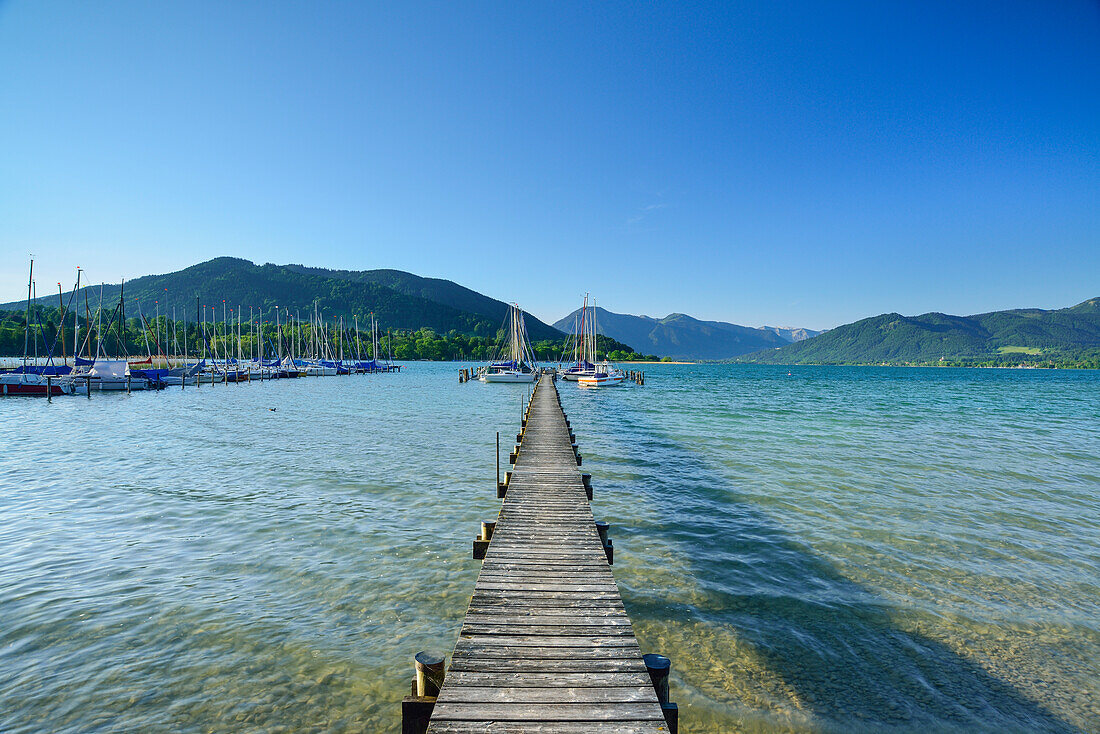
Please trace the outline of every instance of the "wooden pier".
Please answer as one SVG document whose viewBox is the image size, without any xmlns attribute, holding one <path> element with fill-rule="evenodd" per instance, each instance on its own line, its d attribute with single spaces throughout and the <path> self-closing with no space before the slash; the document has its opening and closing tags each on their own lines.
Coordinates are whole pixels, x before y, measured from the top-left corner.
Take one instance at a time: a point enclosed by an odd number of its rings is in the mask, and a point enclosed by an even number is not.
<svg viewBox="0 0 1100 734">
<path fill-rule="evenodd" d="M 446 676 L 442 658 L 423 654 L 417 658 L 419 689 L 405 700 L 403 714 L 405 732 L 420 731 L 428 715 L 428 734 L 487 732 L 676 732 L 676 706 L 668 702 L 668 659 L 657 655 L 643 657 L 609 566 L 613 556 L 606 523 L 596 524 L 589 504 L 590 486 L 578 469 L 581 461 L 552 376 L 542 376 L 531 398 L 514 458 L 514 469 L 497 489 L 505 498 L 497 520 L 484 523 L 473 553 L 484 561 Z"/>
</svg>

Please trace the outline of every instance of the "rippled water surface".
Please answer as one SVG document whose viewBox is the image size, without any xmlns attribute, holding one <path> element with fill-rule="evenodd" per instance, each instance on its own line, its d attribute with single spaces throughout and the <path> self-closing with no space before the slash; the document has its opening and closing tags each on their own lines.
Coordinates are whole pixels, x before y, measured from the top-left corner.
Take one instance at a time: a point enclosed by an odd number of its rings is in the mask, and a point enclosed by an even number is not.
<svg viewBox="0 0 1100 734">
<path fill-rule="evenodd" d="M 618 579 L 643 648 L 671 656 L 683 731 L 1098 731 L 1100 726 L 1100 378 L 1097 372 L 842 368 L 678 366 L 647 366 L 648 384 L 596 391 L 560 386 L 595 488 L 594 512 L 612 523 Z M 6 398 L 0 408 L 0 732 L 396 731 L 416 650 L 452 648 L 478 570 L 469 549 L 479 521 L 495 513 L 493 433 L 515 434 L 524 386 L 457 384 L 456 365 L 413 364 L 401 375 L 370 375 L 53 400 Z"/>
</svg>

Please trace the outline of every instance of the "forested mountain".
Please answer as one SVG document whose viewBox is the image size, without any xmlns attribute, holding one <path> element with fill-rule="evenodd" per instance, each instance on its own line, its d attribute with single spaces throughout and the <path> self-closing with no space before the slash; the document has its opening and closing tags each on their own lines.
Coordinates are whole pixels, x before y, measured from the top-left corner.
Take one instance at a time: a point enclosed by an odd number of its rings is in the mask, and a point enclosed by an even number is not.
<svg viewBox="0 0 1100 734">
<path fill-rule="evenodd" d="M 932 313 L 909 317 L 894 313 L 880 315 L 835 328 L 816 337 L 780 348 L 748 355 L 740 360 L 780 364 L 933 363 L 990 364 L 1087 362 L 1100 359 L 1100 298 L 1094 298 L 1070 308 L 1054 310 L 1018 309 L 963 316 Z"/>
<path fill-rule="evenodd" d="M 420 298 L 466 312 L 483 316 L 498 325 L 502 324 L 508 313 L 508 304 L 491 298 L 449 280 L 423 277 L 399 270 L 381 269 L 360 271 L 332 270 L 291 264 L 284 267 L 299 272 L 351 281 L 357 283 L 368 283 L 387 287 L 403 294 Z M 529 336 L 534 340 L 560 338 L 561 332 L 539 320 L 529 313 L 524 315 Z"/>
<path fill-rule="evenodd" d="M 201 307 L 207 307 L 207 318 L 221 320 L 223 303 L 226 310 L 241 308 L 247 319 L 250 310 L 263 311 L 264 318 L 275 321 L 275 307 L 306 319 L 315 306 L 326 320 L 342 316 L 349 322 L 358 315 L 361 327 L 373 311 L 384 328 L 411 330 L 428 328 L 440 333 L 455 331 L 466 335 L 495 336 L 507 310 L 507 305 L 450 282 L 390 270 L 368 271 L 333 271 L 296 265 L 257 265 L 245 259 L 220 257 L 169 274 L 144 276 L 124 283 L 126 316 L 137 316 L 139 311 L 150 319 L 159 307 L 162 315 L 175 313 L 178 319 L 201 319 Z M 92 312 L 101 302 L 106 310 L 115 309 L 122 285 L 83 287 L 73 302 L 83 311 L 86 302 Z M 561 339 L 564 335 L 529 315 L 525 319 L 533 339 Z M 38 302 L 48 306 L 57 306 L 57 295 L 39 297 Z M 25 305 L 15 301 L 0 308 L 15 310 Z"/>
<path fill-rule="evenodd" d="M 674 313 L 662 319 L 615 313 L 597 306 L 595 310 L 597 331 L 620 341 L 630 344 L 639 350 L 684 359 L 727 359 L 759 350 L 785 345 L 804 333 L 811 335 L 821 333 L 802 329 L 781 329 L 773 327 L 753 328 L 725 322 L 699 320 L 684 314 Z M 579 309 L 553 324 L 561 330 L 571 334 L 576 328 Z"/>
</svg>

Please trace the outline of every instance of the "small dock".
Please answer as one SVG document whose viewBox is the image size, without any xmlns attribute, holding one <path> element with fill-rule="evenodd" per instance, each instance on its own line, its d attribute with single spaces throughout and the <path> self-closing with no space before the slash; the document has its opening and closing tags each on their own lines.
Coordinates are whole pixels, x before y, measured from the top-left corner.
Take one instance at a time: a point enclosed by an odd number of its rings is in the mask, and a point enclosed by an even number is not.
<svg viewBox="0 0 1100 734">
<path fill-rule="evenodd" d="M 510 456 L 515 467 L 497 487 L 504 499 L 497 521 L 483 523 L 482 533 L 474 543 L 474 557 L 484 560 L 448 671 L 442 658 L 421 654 L 416 660 L 420 689 L 404 705 L 438 694 L 429 707 L 428 734 L 452 734 L 478 732 L 676 732 L 676 705 L 668 703 L 668 659 L 658 655 L 643 656 L 610 568 L 614 555 L 605 522 L 597 524 L 590 508 L 591 484 L 578 468 L 581 461 L 552 376 L 542 376 L 532 396 L 517 447 Z M 409 721 L 413 709 L 405 709 L 405 731 L 425 731 Z"/>
</svg>

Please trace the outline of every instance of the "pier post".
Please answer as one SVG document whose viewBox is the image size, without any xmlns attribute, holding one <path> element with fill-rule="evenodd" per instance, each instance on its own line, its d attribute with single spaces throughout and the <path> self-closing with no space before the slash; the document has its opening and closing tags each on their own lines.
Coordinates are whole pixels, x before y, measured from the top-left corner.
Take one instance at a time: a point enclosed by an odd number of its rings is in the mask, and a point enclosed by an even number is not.
<svg viewBox="0 0 1100 734">
<path fill-rule="evenodd" d="M 609 537 L 609 524 L 605 521 L 596 521 L 595 525 L 609 565 L 613 565 L 614 554 L 612 541 Z"/>
<path fill-rule="evenodd" d="M 127 395 L 131 394 L 131 376 L 128 371 L 127 374 L 126 381 L 127 391 Z"/>
<path fill-rule="evenodd" d="M 48 403 L 52 402 L 52 377 L 47 375 L 47 401 Z"/>
<path fill-rule="evenodd" d="M 644 654 L 643 660 L 652 682 L 663 713 L 671 734 L 678 734 L 678 708 L 676 704 L 669 702 L 669 678 L 671 666 L 670 659 L 666 656 L 655 654 Z"/>
<path fill-rule="evenodd" d="M 415 677 L 417 696 L 423 697 L 428 696 L 433 697 L 437 696 L 444 680 L 445 674 L 445 661 L 444 656 L 426 651 L 416 653 L 415 660 L 416 679 Z"/>
<path fill-rule="evenodd" d="M 481 534 L 474 539 L 473 544 L 473 560 L 483 560 L 487 551 L 490 542 L 496 525 L 496 521 L 482 521 L 481 528 Z"/>
<path fill-rule="evenodd" d="M 427 652 L 419 652 L 415 657 L 415 667 L 416 673 L 411 685 L 411 695 L 404 698 L 402 702 L 402 734 L 422 734 L 426 732 L 445 673 L 443 656 Z"/>
<path fill-rule="evenodd" d="M 593 497 L 593 492 L 591 483 L 591 479 L 592 475 L 589 473 L 582 473 L 581 476 L 588 500 L 591 501 Z"/>
</svg>

